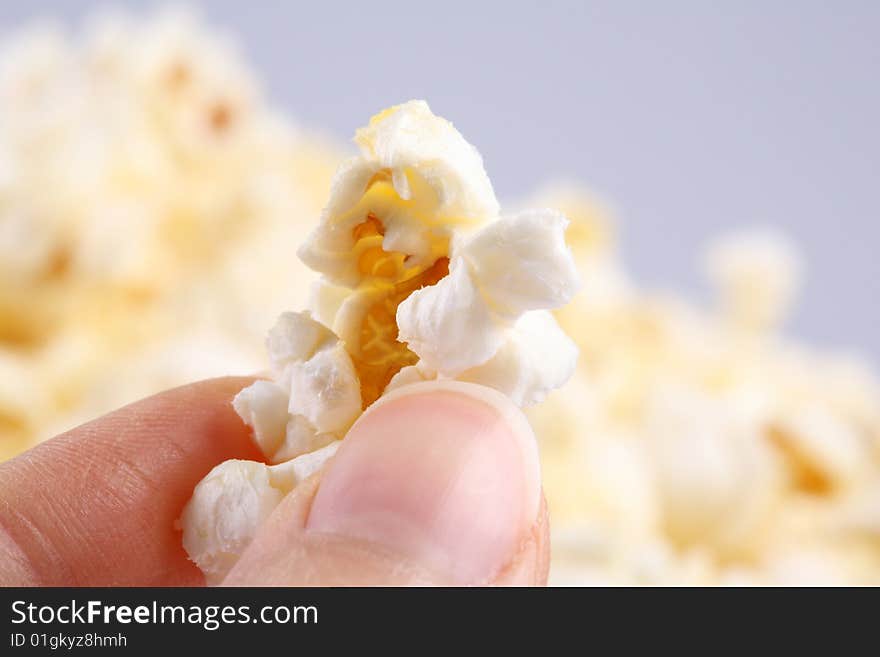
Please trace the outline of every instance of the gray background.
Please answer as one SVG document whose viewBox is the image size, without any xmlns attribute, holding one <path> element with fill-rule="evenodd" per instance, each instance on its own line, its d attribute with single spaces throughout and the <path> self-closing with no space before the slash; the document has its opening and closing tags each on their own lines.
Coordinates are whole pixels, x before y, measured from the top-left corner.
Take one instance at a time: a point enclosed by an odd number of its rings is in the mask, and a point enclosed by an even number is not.
<svg viewBox="0 0 880 657">
<path fill-rule="evenodd" d="M 797 335 L 841 349 L 862 351 L 880 363 L 877 247 L 880 231 L 880 2 L 653 2 L 397 2 L 312 2 L 196 2 L 210 21 L 237 33 L 252 65 L 262 74 L 269 97 L 301 120 L 346 138 L 376 110 L 412 97 L 427 98 L 436 112 L 451 119 L 481 151 L 500 197 L 512 198 L 532 190 L 536 182 L 560 176 L 584 181 L 614 202 L 622 218 L 624 254 L 630 267 L 645 284 L 704 292 L 699 266 L 700 247 L 721 230 L 740 225 L 775 224 L 795 237 L 808 262 L 806 286 L 790 328 Z M 31 2 L 0 4 L 0 24 L 6 30 L 38 15 L 73 21 L 104 2 Z"/>
</svg>

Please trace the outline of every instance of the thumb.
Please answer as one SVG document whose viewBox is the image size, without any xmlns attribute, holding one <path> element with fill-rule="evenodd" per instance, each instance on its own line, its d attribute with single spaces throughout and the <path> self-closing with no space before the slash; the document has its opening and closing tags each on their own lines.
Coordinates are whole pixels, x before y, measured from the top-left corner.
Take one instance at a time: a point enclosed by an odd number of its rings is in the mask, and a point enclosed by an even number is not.
<svg viewBox="0 0 880 657">
<path fill-rule="evenodd" d="M 359 418 L 324 471 L 299 487 L 279 505 L 224 581 L 224 585 L 415 585 L 546 584 L 548 565 L 547 517 L 540 485 L 540 471 L 536 441 L 525 417 L 507 398 L 490 388 L 459 382 L 431 382 L 409 386 L 380 400 Z"/>
</svg>

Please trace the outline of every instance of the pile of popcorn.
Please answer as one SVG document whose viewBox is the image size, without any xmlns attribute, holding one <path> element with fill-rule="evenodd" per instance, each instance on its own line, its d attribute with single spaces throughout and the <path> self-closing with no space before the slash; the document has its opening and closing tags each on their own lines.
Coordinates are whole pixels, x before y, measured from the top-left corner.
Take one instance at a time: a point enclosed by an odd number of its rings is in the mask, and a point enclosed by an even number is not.
<svg viewBox="0 0 880 657">
<path fill-rule="evenodd" d="M 586 287 L 558 316 L 561 326 L 579 343 L 580 355 L 576 377 L 529 413 L 541 441 L 545 483 L 554 529 L 551 584 L 694 584 L 769 585 L 880 583 L 880 383 L 865 363 L 853 357 L 828 355 L 784 337 L 779 330 L 794 301 L 803 267 L 796 249 L 784 236 L 768 229 L 746 229 L 720 238 L 706 250 L 705 267 L 715 290 L 715 305 L 707 310 L 676 296 L 640 289 L 626 274 L 615 251 L 612 213 L 587 193 L 574 187 L 559 186 L 542 191 L 530 204 L 553 204 L 573 222 L 568 234 Z"/>
<path fill-rule="evenodd" d="M 290 250 L 315 228 L 343 151 L 272 110 L 229 39 L 182 13 L 164 13 L 148 20 L 104 15 L 74 39 L 58 28 L 40 27 L 3 42 L 0 57 L 0 459 L 9 457 L 64 428 L 160 389 L 208 376 L 264 370 L 264 333 L 286 309 L 306 307 L 313 275 Z M 545 187 L 522 206 L 556 208 L 570 220 L 566 233 L 583 285 L 574 300 L 554 315 L 581 351 L 572 379 L 527 411 L 541 444 L 546 489 L 553 527 L 552 584 L 799 584 L 880 583 L 880 381 L 862 361 L 809 348 L 783 335 L 781 328 L 797 294 L 803 266 L 788 239 L 769 231 L 748 231 L 723 237 L 708 249 L 705 268 L 717 291 L 710 309 L 677 295 L 645 289 L 629 277 L 619 256 L 612 213 L 580 186 Z M 310 264 L 344 284 L 346 272 L 314 258 Z M 365 224 L 361 232 L 365 254 L 379 227 Z M 401 265 L 367 258 L 371 272 Z M 335 317 L 332 288 L 321 306 Z M 408 375 L 425 377 L 435 368 L 409 368 Z M 436 354 L 435 365 L 447 364 L 451 353 Z M 418 339 L 417 312 L 409 339 Z"/>
<path fill-rule="evenodd" d="M 265 329 L 283 308 L 303 303 L 307 293 L 308 271 L 285 245 L 297 243 L 319 213 L 342 151 L 330 142 L 297 127 L 266 103 L 252 72 L 245 67 L 233 41 L 182 11 L 167 11 L 147 20 L 125 15 L 97 15 L 78 36 L 50 24 L 37 25 L 0 43 L 0 455 L 3 459 L 45 437 L 159 389 L 207 376 L 255 371 L 263 367 L 262 339 Z"/>
</svg>

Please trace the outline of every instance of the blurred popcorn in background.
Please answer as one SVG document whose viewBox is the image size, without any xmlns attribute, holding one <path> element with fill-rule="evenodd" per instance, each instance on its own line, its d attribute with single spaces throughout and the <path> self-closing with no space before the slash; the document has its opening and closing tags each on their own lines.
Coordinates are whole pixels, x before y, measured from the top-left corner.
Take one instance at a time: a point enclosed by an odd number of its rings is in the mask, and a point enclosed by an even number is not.
<svg viewBox="0 0 880 657">
<path fill-rule="evenodd" d="M 100 16 L 76 39 L 53 27 L 38 27 L 7 40 L 0 55 L 0 460 L 47 437 L 151 392 L 204 377 L 263 370 L 263 335 L 281 311 L 304 306 L 311 277 L 294 252 L 318 216 L 344 148 L 301 128 L 269 107 L 229 38 L 207 29 L 188 13 L 174 11 L 145 20 L 122 16 Z M 706 267 L 718 303 L 706 310 L 677 296 L 642 289 L 628 276 L 617 250 L 612 211 L 576 184 L 547 186 L 522 204 L 558 208 L 573 221 L 567 233 L 583 275 L 584 289 L 557 317 L 581 349 L 577 376 L 529 414 L 542 444 L 546 489 L 554 527 L 553 584 L 797 584 L 880 583 L 880 383 L 860 360 L 823 354 L 781 336 L 780 328 L 795 299 L 803 265 L 787 238 L 763 229 L 725 236 L 707 250 Z"/>
<path fill-rule="evenodd" d="M 797 252 L 784 237 L 762 228 L 724 236 L 707 250 L 707 272 L 716 288 L 717 308 L 707 311 L 676 297 L 639 289 L 626 275 L 614 248 L 613 223 L 609 211 L 587 193 L 572 187 L 545 190 L 528 204 L 557 206 L 573 221 L 568 233 L 586 284 L 578 298 L 558 314 L 565 329 L 579 344 L 581 351 L 577 378 L 530 413 L 542 443 L 545 483 L 554 532 L 551 584 L 880 584 L 880 385 L 870 370 L 856 359 L 824 355 L 784 338 L 778 331 L 794 299 L 802 267 Z"/>
<path fill-rule="evenodd" d="M 170 11 L 145 21 L 122 15 L 98 16 L 77 39 L 52 26 L 35 27 L 2 45 L 0 79 L 0 456 L 9 456 L 37 440 L 161 388 L 212 375 L 251 372 L 262 368 L 262 335 L 280 311 L 305 303 L 308 271 L 295 256 L 294 248 L 322 205 L 342 150 L 297 128 L 263 101 L 254 77 L 226 36 L 209 31 L 187 12 Z"/>
</svg>

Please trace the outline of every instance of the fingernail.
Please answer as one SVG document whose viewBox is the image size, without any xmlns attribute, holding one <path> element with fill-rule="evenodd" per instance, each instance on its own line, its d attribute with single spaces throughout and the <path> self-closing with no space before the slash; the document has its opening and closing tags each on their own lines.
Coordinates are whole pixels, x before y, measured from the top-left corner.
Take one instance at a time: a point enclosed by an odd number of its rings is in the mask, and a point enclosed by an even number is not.
<svg viewBox="0 0 880 657">
<path fill-rule="evenodd" d="M 372 407 L 353 425 L 322 480 L 307 522 L 307 530 L 368 541 L 392 551 L 459 584 L 478 584 L 489 580 L 514 555 L 537 518 L 540 495 L 540 469 L 535 438 L 523 414 L 498 392 L 481 386 L 457 382 L 431 382 L 405 387 Z"/>
</svg>

